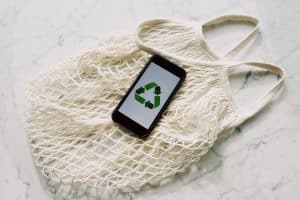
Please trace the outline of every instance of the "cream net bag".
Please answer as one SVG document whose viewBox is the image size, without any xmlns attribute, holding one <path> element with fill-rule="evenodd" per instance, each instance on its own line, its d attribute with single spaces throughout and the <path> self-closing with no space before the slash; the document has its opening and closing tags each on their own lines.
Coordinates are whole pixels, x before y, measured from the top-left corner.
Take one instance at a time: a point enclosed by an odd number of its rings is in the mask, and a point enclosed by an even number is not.
<svg viewBox="0 0 300 200">
<path fill-rule="evenodd" d="M 26 124 L 30 143 L 36 165 L 41 169 L 42 174 L 54 181 L 62 183 L 79 182 L 109 190 L 119 189 L 123 191 L 139 190 L 147 184 L 154 185 L 160 184 L 163 179 L 184 171 L 193 163 L 199 160 L 210 148 L 221 134 L 230 131 L 263 108 L 279 90 L 283 81 L 283 73 L 281 69 L 272 65 L 256 62 L 226 62 L 209 49 L 202 34 L 202 29 L 211 26 L 227 21 L 240 21 L 254 24 L 254 29 L 235 47 L 226 54 L 227 60 L 238 52 L 255 34 L 258 28 L 258 20 L 250 16 L 226 15 L 204 23 L 199 29 L 198 24 L 161 19 L 146 21 L 139 26 L 135 36 L 131 35 L 106 40 L 98 46 L 60 65 L 54 70 L 44 74 L 31 83 L 27 96 L 28 102 L 26 116 Z M 184 68 L 187 73 L 186 79 L 156 127 L 146 140 L 141 140 L 111 120 L 111 113 L 145 64 L 153 53 L 164 56 Z M 248 110 L 241 111 L 236 108 L 231 95 L 228 77 L 228 69 L 244 63 L 256 67 L 263 68 L 281 76 L 277 83 L 258 101 Z"/>
</svg>

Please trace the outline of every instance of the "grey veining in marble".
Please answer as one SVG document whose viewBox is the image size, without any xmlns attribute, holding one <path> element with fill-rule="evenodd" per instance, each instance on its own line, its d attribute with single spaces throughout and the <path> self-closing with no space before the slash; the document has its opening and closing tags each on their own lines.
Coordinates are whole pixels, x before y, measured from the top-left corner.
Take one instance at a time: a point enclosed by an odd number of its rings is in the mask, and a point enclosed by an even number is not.
<svg viewBox="0 0 300 200">
<path fill-rule="evenodd" d="M 239 56 L 243 59 L 258 59 L 281 65 L 286 72 L 286 85 L 280 97 L 255 117 L 241 126 L 230 137 L 221 139 L 205 157 L 185 174 L 177 176 L 173 182 L 138 193 L 121 194 L 109 199 L 133 199 L 142 200 L 146 199 L 167 200 L 198 199 L 284 199 L 295 200 L 300 198 L 300 87 L 300 38 L 300 2 L 296 0 L 285 1 L 279 0 L 227 0 L 223 1 L 211 0 L 181 0 L 167 1 L 149 0 L 99 1 L 95 0 L 89 1 L 74 0 L 70 1 L 2 0 L 0 4 L 0 170 L 0 192 L 2 200 L 93 199 L 108 196 L 101 191 L 90 188 L 80 188 L 75 185 L 62 187 L 44 179 L 33 164 L 23 124 L 24 94 L 26 83 L 42 72 L 73 55 L 77 54 L 87 47 L 92 46 L 101 38 L 114 33 L 133 32 L 137 23 L 144 19 L 155 17 L 170 17 L 187 19 L 200 22 L 215 16 L 227 13 L 239 13 L 257 16 L 261 21 L 261 32 L 250 47 Z M 266 72 L 257 72 L 250 68 L 238 75 L 231 75 L 232 90 L 236 100 L 242 106 L 247 106 L 252 103 L 278 79 Z M 221 54 L 244 34 L 248 26 L 230 26 L 208 31 L 205 35 L 211 47 L 215 49 Z"/>
</svg>

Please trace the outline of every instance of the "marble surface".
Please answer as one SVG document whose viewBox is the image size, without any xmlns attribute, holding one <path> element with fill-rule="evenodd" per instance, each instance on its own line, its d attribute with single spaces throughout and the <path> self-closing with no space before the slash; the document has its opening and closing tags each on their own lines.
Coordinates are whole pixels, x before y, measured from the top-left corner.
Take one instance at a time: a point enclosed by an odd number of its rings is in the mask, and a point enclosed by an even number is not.
<svg viewBox="0 0 300 200">
<path fill-rule="evenodd" d="M 26 0 L 1 0 L 0 5 L 0 152 L 0 192 L 2 200 L 80 199 L 102 199 L 100 192 L 88 192 L 93 189 L 80 190 L 73 186 L 68 189 L 61 190 L 58 186 L 44 179 L 34 166 L 23 125 L 24 91 L 27 82 L 57 63 L 81 52 L 85 48 L 93 45 L 101 38 L 112 33 L 133 32 L 135 27 L 141 20 L 153 17 L 168 17 L 181 18 L 200 22 L 215 16 L 228 13 L 239 13 L 257 16 L 261 21 L 261 31 L 254 43 L 241 57 L 263 60 L 282 66 L 286 72 L 286 86 L 281 95 L 275 102 L 254 118 L 241 126 L 230 137 L 219 140 L 213 149 L 189 173 L 178 176 L 172 183 L 138 193 L 121 194 L 120 199 L 154 199 L 158 200 L 175 199 L 284 199 L 295 200 L 300 198 L 300 95 L 299 91 L 300 75 L 299 59 L 300 55 L 300 2 L 296 0 L 285 1 L 279 0 L 229 0 L 225 1 L 209 0 L 199 1 L 195 0 L 153 1 L 130 0 L 92 1 L 71 0 L 67 1 L 54 0 L 50 1 Z M 269 87 L 277 80 L 272 75 L 265 73 L 256 73 L 247 69 L 242 76 L 231 76 L 234 97 L 244 106 L 254 102 Z M 224 51 L 246 32 L 250 27 L 228 25 L 205 33 L 210 45 L 220 52 Z M 118 197 L 106 197 L 113 200 Z"/>
</svg>

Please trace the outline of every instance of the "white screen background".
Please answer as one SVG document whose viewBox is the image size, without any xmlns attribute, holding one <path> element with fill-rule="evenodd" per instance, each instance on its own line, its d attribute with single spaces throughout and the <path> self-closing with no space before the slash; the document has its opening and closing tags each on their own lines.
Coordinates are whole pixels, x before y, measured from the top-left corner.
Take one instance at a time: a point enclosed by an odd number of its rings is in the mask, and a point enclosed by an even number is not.
<svg viewBox="0 0 300 200">
<path fill-rule="evenodd" d="M 145 71 L 142 76 L 136 84 L 119 109 L 119 111 L 139 124 L 147 129 L 148 129 L 157 115 L 180 80 L 180 78 L 164 69 L 152 62 Z M 150 82 L 154 82 L 158 84 L 161 89 L 160 100 L 160 104 L 158 107 L 151 109 L 147 108 L 142 104 L 135 100 L 135 93 L 138 88 L 145 85 Z M 153 90 L 151 89 L 140 95 L 147 100 L 153 102 L 154 96 Z"/>
</svg>

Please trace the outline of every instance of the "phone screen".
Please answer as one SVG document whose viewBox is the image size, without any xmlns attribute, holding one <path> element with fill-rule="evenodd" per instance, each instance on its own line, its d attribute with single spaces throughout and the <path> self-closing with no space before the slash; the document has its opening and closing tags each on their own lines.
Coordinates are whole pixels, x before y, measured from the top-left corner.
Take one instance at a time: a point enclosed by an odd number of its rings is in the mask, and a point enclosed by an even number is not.
<svg viewBox="0 0 300 200">
<path fill-rule="evenodd" d="M 172 93 L 180 80 L 181 78 L 161 67 L 157 63 L 151 62 L 140 78 L 133 87 L 131 91 L 128 95 L 119 109 L 119 113 L 120 112 L 137 123 L 143 127 L 147 129 L 149 128 Z"/>
</svg>

